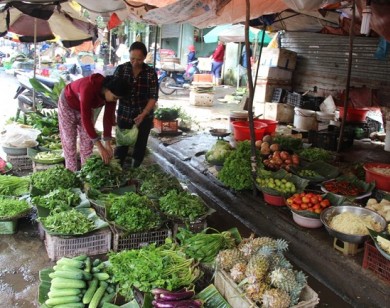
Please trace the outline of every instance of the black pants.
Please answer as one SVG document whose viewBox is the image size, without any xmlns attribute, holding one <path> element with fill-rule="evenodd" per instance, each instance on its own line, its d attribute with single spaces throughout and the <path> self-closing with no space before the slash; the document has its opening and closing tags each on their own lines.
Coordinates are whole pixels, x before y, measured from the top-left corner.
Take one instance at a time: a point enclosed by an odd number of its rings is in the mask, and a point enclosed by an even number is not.
<svg viewBox="0 0 390 308">
<path fill-rule="evenodd" d="M 153 126 L 153 117 L 145 117 L 144 119 L 138 128 L 138 135 L 137 140 L 134 146 L 132 158 L 133 158 L 133 167 L 139 167 L 143 161 L 145 156 L 148 138 L 151 130 Z M 114 153 L 115 158 L 119 159 L 122 166 L 123 166 L 129 151 L 129 146 L 116 146 Z M 133 123 L 123 122 L 124 123 L 118 122 L 118 127 L 121 129 L 128 129 L 132 128 Z"/>
</svg>

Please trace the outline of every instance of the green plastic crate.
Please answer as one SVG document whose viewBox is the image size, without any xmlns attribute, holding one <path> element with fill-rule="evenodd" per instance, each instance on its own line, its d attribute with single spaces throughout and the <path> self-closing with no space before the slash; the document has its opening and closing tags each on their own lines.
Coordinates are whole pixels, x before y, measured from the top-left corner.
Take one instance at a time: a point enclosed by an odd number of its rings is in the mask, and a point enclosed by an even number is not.
<svg viewBox="0 0 390 308">
<path fill-rule="evenodd" d="M 0 221 L 0 234 L 13 234 L 17 232 L 17 220 L 13 220 L 9 221 Z"/>
</svg>

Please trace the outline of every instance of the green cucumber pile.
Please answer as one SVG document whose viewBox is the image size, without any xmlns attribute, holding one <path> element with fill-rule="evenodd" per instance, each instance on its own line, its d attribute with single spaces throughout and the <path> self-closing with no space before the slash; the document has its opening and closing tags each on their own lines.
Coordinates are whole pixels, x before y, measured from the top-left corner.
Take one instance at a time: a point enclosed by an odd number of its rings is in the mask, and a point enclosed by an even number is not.
<svg viewBox="0 0 390 308">
<path fill-rule="evenodd" d="M 85 255 L 72 258 L 64 258 L 59 259 L 53 268 L 53 272 L 49 274 L 51 281 L 50 291 L 48 293 L 48 298 L 44 304 L 49 307 L 63 307 L 82 308 L 86 307 L 93 308 L 101 307 L 105 303 L 109 303 L 113 301 L 116 296 L 116 284 L 112 282 L 112 278 L 108 271 L 107 264 L 98 259 L 93 260 Z"/>
</svg>

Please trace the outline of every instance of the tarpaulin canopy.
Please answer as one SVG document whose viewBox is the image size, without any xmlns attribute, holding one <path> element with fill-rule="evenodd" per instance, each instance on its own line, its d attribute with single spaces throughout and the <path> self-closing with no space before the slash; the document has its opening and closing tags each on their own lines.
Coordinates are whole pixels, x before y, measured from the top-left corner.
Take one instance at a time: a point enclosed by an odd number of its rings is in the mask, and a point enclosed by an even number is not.
<svg viewBox="0 0 390 308">
<path fill-rule="evenodd" d="M 219 40 L 226 43 L 231 42 L 245 42 L 245 26 L 241 24 L 235 25 L 226 25 L 218 26 L 205 35 L 204 34 L 204 39 L 205 43 L 214 43 Z M 253 27 L 249 27 L 249 40 L 251 43 L 256 42 L 260 42 L 263 31 Z M 264 43 L 267 44 L 272 40 L 266 33 L 265 35 Z"/>
<path fill-rule="evenodd" d="M 65 47 L 77 46 L 83 42 L 97 37 L 97 28 L 78 12 L 74 8 L 68 1 L 61 4 L 53 5 L 24 3 L 17 1 L 8 3 L 0 9 L 0 36 L 4 36 L 9 31 L 18 35 L 21 42 L 34 42 L 34 37 L 37 42 L 49 40 L 59 37 Z"/>
</svg>

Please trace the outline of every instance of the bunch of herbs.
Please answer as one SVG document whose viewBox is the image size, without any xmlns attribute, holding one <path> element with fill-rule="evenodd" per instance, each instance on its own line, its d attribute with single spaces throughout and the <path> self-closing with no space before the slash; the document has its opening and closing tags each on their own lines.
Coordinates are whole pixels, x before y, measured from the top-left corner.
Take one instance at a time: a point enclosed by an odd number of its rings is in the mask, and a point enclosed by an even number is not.
<svg viewBox="0 0 390 308">
<path fill-rule="evenodd" d="M 59 188 L 77 188 L 81 186 L 81 184 L 76 174 L 69 170 L 64 168 L 63 166 L 55 166 L 57 167 L 50 168 L 46 170 L 34 173 L 31 176 L 31 182 L 32 186 L 40 191 L 40 194 L 46 194 L 50 192 Z"/>
<path fill-rule="evenodd" d="M 80 204 L 81 199 L 79 195 L 70 189 L 60 188 L 42 196 L 36 196 L 31 199 L 32 203 L 36 206 L 40 206 L 46 208 L 50 210 L 57 209 L 61 211 L 68 210 Z"/>
<path fill-rule="evenodd" d="M 30 210 L 31 208 L 27 201 L 23 200 L 15 199 L 2 196 L 0 198 L 0 219 L 4 219 L 16 217 Z"/>
</svg>

